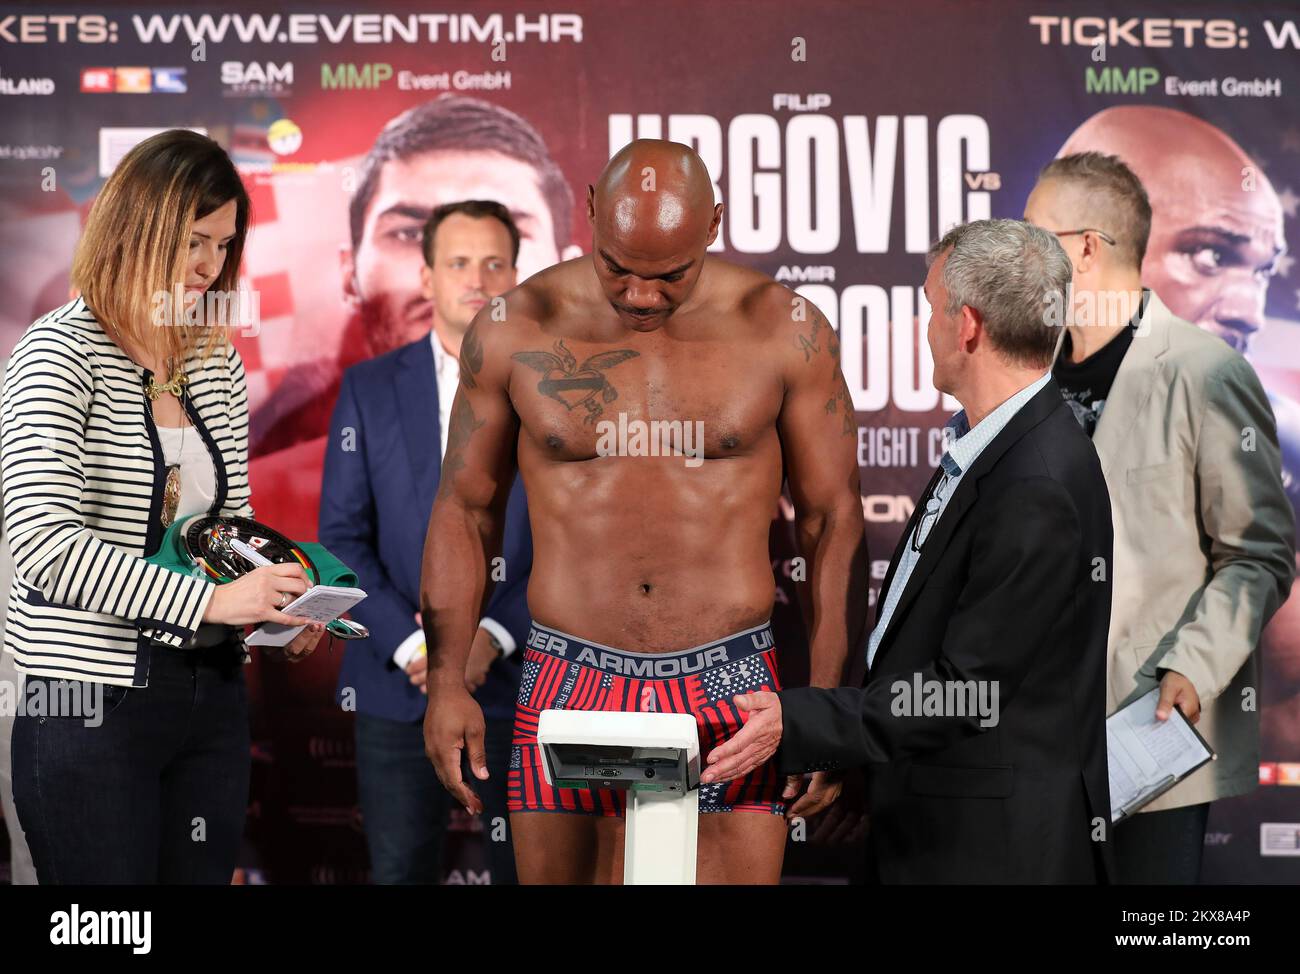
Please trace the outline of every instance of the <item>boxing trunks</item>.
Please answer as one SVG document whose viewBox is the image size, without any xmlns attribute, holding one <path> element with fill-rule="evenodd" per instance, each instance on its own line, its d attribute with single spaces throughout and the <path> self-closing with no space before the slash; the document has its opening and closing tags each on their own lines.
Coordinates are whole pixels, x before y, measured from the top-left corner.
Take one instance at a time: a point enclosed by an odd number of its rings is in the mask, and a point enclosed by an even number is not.
<svg viewBox="0 0 1300 974">
<path fill-rule="evenodd" d="M 527 642 L 517 706 L 508 783 L 508 807 L 511 812 L 542 811 L 617 816 L 624 813 L 626 793 L 620 790 L 553 788 L 546 782 L 537 737 L 539 714 L 546 709 L 594 711 L 691 713 L 697 720 L 702 767 L 710 751 L 734 735 L 747 717 L 732 704 L 734 695 L 761 690 L 779 691 L 775 647 L 770 623 L 689 649 L 666 653 L 629 653 L 533 623 Z M 741 779 L 700 786 L 699 809 L 701 813 L 743 811 L 784 815 L 783 782 L 770 761 Z"/>
</svg>

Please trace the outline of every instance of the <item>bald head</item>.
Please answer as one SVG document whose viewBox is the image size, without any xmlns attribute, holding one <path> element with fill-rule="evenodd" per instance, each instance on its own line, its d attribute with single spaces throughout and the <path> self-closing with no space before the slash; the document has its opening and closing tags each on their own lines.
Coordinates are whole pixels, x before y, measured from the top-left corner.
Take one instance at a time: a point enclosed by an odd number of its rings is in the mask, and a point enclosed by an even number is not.
<svg viewBox="0 0 1300 974">
<path fill-rule="evenodd" d="M 680 235 L 704 237 L 711 221 L 714 199 L 711 179 L 701 159 L 689 146 L 664 140 L 640 139 L 629 143 L 610 160 L 593 188 L 592 200 L 596 222 L 616 240 L 627 242 L 634 240 L 650 249 L 661 248 Z"/>
<path fill-rule="evenodd" d="M 1057 157 L 1092 151 L 1117 155 L 1129 165 L 1147 187 L 1153 206 L 1158 209 L 1181 193 L 1208 183 L 1241 191 L 1244 167 L 1254 168 L 1254 162 L 1235 141 L 1215 126 L 1187 113 L 1168 108 L 1151 106 L 1119 106 L 1097 113 L 1082 124 L 1067 140 Z M 1272 185 L 1262 173 L 1258 172 L 1255 191 L 1277 200 Z"/>
<path fill-rule="evenodd" d="M 1147 190 L 1152 210 L 1150 241 L 1142 268 L 1143 280 L 1157 291 L 1176 314 L 1224 337 L 1239 350 L 1246 350 L 1250 336 L 1263 325 L 1268 278 L 1285 246 L 1282 204 L 1266 175 L 1234 140 L 1215 126 L 1182 111 L 1154 106 L 1119 106 L 1101 111 L 1084 122 L 1061 147 L 1060 156 L 1092 151 L 1117 155 L 1134 171 Z"/>
<path fill-rule="evenodd" d="M 594 185 L 589 187 L 588 216 L 593 232 L 593 260 L 611 305 L 629 321 L 648 323 L 668 317 L 686 298 L 697 281 L 707 248 L 716 238 L 722 207 L 714 204 L 713 183 L 700 157 L 685 144 L 642 138 L 629 143 L 613 156 Z"/>
</svg>

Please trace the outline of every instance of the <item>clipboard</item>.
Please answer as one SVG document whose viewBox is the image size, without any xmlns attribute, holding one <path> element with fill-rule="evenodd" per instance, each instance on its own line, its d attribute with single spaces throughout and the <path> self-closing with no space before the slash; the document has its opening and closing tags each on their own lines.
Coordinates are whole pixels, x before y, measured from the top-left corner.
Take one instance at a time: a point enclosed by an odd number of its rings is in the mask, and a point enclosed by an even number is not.
<svg viewBox="0 0 1300 974">
<path fill-rule="evenodd" d="M 1154 715 L 1160 692 L 1157 687 L 1108 716 L 1106 721 L 1108 769 L 1112 806 L 1112 826 L 1122 822 L 1217 757 L 1213 749 L 1176 705 L 1167 722 L 1157 722 Z M 1161 766 L 1173 769 L 1161 775 Z M 1122 793 L 1117 804 L 1117 790 Z"/>
</svg>

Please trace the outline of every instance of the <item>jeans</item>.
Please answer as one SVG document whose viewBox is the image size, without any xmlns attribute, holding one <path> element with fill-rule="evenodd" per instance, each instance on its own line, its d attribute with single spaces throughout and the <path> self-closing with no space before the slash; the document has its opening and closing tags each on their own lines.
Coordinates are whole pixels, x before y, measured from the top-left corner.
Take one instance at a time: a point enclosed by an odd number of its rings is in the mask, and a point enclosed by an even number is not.
<svg viewBox="0 0 1300 974">
<path fill-rule="evenodd" d="M 147 688 L 102 685 L 102 703 L 92 721 L 77 715 L 36 715 L 29 710 L 15 720 L 12 745 L 15 803 L 41 884 L 229 884 L 236 864 L 247 808 L 250 774 L 250 734 L 241 649 L 235 643 L 202 650 L 153 649 Z M 26 701 L 63 683 L 79 690 L 83 682 L 28 676 L 25 680 Z"/>
<path fill-rule="evenodd" d="M 358 793 L 371 861 L 372 882 L 379 885 L 437 884 L 442 881 L 442 855 L 453 799 L 443 787 L 424 749 L 422 722 L 403 722 L 357 713 L 355 726 Z M 482 822 L 492 885 L 507 885 L 517 883 L 506 806 L 506 787 L 514 720 L 486 718 L 485 747 L 490 780 L 481 783 L 465 770 L 466 778 L 483 802 Z M 493 819 L 505 824 L 504 841 L 492 841 L 493 832 L 502 832 Z"/>
<path fill-rule="evenodd" d="M 1115 853 L 1119 883 L 1123 885 L 1197 884 L 1199 878 L 1210 804 L 1205 803 L 1148 813 L 1139 813 L 1118 824 L 1114 831 Z"/>
</svg>

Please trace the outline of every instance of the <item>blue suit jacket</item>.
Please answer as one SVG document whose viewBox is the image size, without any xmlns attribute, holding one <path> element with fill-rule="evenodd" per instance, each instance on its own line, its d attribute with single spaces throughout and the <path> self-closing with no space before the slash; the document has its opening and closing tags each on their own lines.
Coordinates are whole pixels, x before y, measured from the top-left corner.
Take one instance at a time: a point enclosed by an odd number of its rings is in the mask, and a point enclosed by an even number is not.
<svg viewBox="0 0 1300 974">
<path fill-rule="evenodd" d="M 345 370 L 332 418 L 325 459 L 319 528 L 320 541 L 356 572 L 367 597 L 351 614 L 371 631 L 369 639 L 347 642 L 338 686 L 354 688 L 357 711 L 394 720 L 415 721 L 423 715 L 426 699 L 391 659 L 398 645 L 416 628 L 423 547 L 441 467 L 439 404 L 432 347 L 428 336 Z M 485 613 L 506 628 L 516 639 L 517 652 L 493 665 L 476 696 L 487 717 L 512 717 L 529 620 L 525 596 L 532 558 L 531 536 L 523 486 L 517 478 L 509 498 L 503 541 L 506 575 L 495 587 Z"/>
</svg>

